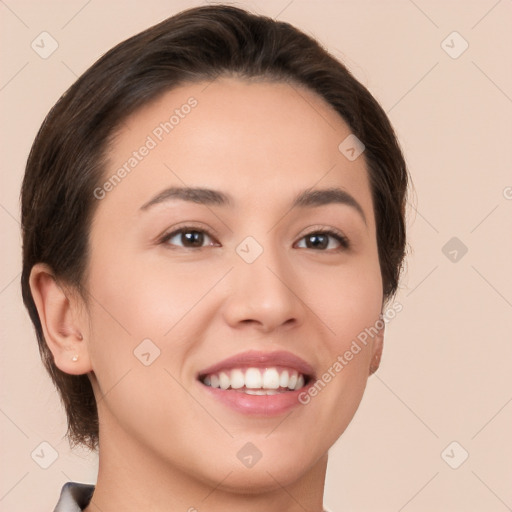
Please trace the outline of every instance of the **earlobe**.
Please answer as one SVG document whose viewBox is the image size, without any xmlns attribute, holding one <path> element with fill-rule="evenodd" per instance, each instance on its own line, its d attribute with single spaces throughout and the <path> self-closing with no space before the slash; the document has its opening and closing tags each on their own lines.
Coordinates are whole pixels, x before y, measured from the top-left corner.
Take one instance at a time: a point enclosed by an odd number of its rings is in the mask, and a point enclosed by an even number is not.
<svg viewBox="0 0 512 512">
<path fill-rule="evenodd" d="M 38 313 L 46 343 L 53 355 L 55 364 L 61 371 L 70 374 L 78 375 L 86 373 L 92 370 L 86 344 L 83 337 L 81 327 L 79 323 L 78 306 L 74 298 L 67 295 L 65 290 L 58 283 L 48 265 L 38 263 L 32 267 L 29 282 L 32 294 Z"/>
<path fill-rule="evenodd" d="M 379 331 L 378 335 L 374 339 L 372 350 L 372 356 L 369 369 L 369 375 L 371 375 L 377 371 L 380 365 L 383 349 L 384 334 L 385 328 L 385 324 Z"/>
</svg>

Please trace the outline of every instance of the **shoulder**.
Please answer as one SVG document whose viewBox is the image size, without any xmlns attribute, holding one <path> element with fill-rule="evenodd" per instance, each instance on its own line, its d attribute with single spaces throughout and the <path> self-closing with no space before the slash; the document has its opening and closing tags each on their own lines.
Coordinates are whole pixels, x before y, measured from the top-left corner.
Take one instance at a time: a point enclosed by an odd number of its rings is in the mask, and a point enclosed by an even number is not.
<svg viewBox="0 0 512 512">
<path fill-rule="evenodd" d="M 89 503 L 92 497 L 95 487 L 94 485 L 75 482 L 67 482 L 62 488 L 59 500 L 53 512 L 81 512 Z"/>
</svg>

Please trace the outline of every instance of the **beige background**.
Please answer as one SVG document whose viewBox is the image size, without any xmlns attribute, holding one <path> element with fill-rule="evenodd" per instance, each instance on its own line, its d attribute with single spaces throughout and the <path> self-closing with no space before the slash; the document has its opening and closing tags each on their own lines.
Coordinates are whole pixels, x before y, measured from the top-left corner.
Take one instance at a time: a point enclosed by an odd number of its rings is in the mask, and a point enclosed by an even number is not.
<svg viewBox="0 0 512 512">
<path fill-rule="evenodd" d="M 333 511 L 431 511 L 500 512 L 512 509 L 512 314 L 512 168 L 511 164 L 512 116 L 512 0 L 449 1 L 416 0 L 354 1 L 253 0 L 235 3 L 292 23 L 315 36 L 346 63 L 382 104 L 399 134 L 415 184 L 415 195 L 409 209 L 409 233 L 412 250 L 398 298 L 404 309 L 389 325 L 381 370 L 370 380 L 365 398 L 351 426 L 332 450 L 324 503 Z M 1 166 L 0 221 L 3 239 L 0 284 L 1 326 L 1 440 L 0 511 L 52 511 L 64 481 L 96 482 L 96 459 L 85 452 L 71 453 L 64 438 L 65 420 L 56 395 L 40 363 L 35 338 L 20 296 L 19 188 L 28 151 L 43 117 L 61 94 L 95 60 L 116 43 L 182 9 L 202 3 L 198 1 L 28 1 L 0 0 L 2 59 L 0 80 Z M 42 31 L 48 31 L 60 46 L 48 59 L 42 59 L 30 46 Z M 47 441 L 59 456 L 46 470 L 39 466 L 52 450 L 39 444 Z M 464 256 L 456 246 L 442 247 L 454 236 L 469 249 Z M 449 467 L 460 463 L 466 450 L 470 456 L 457 470 Z M 464 39 L 470 46 L 457 58 L 450 57 L 464 48 Z"/>
</svg>

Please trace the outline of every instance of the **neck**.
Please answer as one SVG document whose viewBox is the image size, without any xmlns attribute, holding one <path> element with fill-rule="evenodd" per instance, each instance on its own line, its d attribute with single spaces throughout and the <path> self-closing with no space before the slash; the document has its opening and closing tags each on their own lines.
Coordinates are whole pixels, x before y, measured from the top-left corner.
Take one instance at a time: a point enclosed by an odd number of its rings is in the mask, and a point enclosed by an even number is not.
<svg viewBox="0 0 512 512">
<path fill-rule="evenodd" d="M 100 433 L 100 452 L 98 477 L 95 492 L 86 512 L 102 512 L 151 510 L 155 512 L 198 512 L 205 509 L 211 512 L 261 512 L 301 512 L 305 511 L 321 512 L 327 460 L 327 453 L 295 480 L 290 483 L 288 475 L 273 474 L 269 469 L 240 477 L 236 472 L 256 471 L 256 467 L 249 470 L 238 466 L 220 472 L 217 479 L 200 478 L 185 464 L 181 467 L 155 453 L 147 446 L 139 444 L 122 431 Z M 255 487 L 251 482 L 253 475 L 262 484 Z M 245 478 L 251 487 L 236 485 Z"/>
</svg>

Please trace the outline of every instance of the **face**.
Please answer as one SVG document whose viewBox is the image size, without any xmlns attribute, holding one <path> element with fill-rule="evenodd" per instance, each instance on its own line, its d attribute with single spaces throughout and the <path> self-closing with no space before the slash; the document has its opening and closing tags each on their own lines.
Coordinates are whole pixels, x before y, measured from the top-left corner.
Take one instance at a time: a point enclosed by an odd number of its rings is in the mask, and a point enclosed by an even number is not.
<svg viewBox="0 0 512 512">
<path fill-rule="evenodd" d="M 361 333 L 378 322 L 383 297 L 373 208 L 364 155 L 351 161 L 337 148 L 351 132 L 345 122 L 315 93 L 282 83 L 250 82 L 224 77 L 213 82 L 185 85 L 162 96 L 123 123 L 112 147 L 103 183 L 95 192 L 98 202 L 90 233 L 91 251 L 86 285 L 91 293 L 85 334 L 100 417 L 100 443 L 122 444 L 126 451 L 138 446 L 151 460 L 215 485 L 231 472 L 224 488 L 274 486 L 269 473 L 284 486 L 325 462 L 326 452 L 346 428 L 361 401 L 373 355 L 379 350 L 379 336 L 367 336 L 363 344 Z"/>
</svg>

